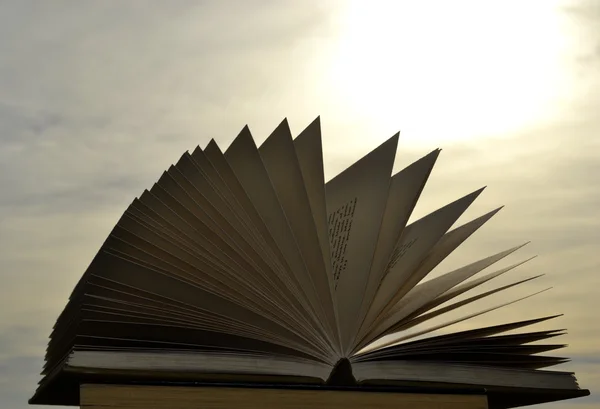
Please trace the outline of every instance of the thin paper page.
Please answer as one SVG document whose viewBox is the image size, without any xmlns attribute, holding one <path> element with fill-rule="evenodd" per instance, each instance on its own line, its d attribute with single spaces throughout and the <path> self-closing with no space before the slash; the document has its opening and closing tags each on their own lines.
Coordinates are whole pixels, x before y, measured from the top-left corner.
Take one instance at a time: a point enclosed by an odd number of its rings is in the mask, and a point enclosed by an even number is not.
<svg viewBox="0 0 600 409">
<path fill-rule="evenodd" d="M 312 309 L 320 319 L 322 324 L 325 320 L 325 315 L 321 307 L 305 263 L 289 224 L 263 163 L 249 129 L 245 127 L 225 152 L 225 157 L 268 229 L 284 256 L 308 300 Z"/>
<path fill-rule="evenodd" d="M 283 340 L 289 340 L 290 345 L 297 341 L 302 342 L 298 336 L 290 332 L 279 325 L 247 309 L 214 295 L 175 276 L 164 271 L 146 266 L 132 259 L 125 259 L 122 255 L 112 254 L 107 251 L 103 257 L 95 264 L 94 275 L 116 281 L 133 287 L 152 292 L 187 303 L 193 306 L 242 321 L 253 323 L 278 336 Z M 131 274 L 122 274 L 123 271 L 131 271 Z"/>
<path fill-rule="evenodd" d="M 511 270 L 509 269 L 502 269 L 485 275 L 471 281 L 460 284 L 447 291 L 429 304 L 434 305 L 429 308 L 434 308 L 439 305 L 466 292 L 495 278 Z M 515 268 L 535 258 L 537 256 L 534 256 L 513 265 Z"/>
<path fill-rule="evenodd" d="M 432 249 L 426 257 L 420 264 L 416 270 L 402 287 L 402 292 L 396 295 L 402 302 L 402 297 L 416 286 L 420 282 L 438 265 L 495 214 L 501 209 L 498 208 L 463 225 L 445 234 Z"/>
<path fill-rule="evenodd" d="M 392 177 L 386 206 L 374 256 L 369 275 L 359 315 L 356 324 L 361 325 L 372 302 L 394 249 L 424 187 L 439 154 L 440 150 L 435 150 L 407 167 Z M 358 332 L 358 326 L 353 331 Z"/>
<path fill-rule="evenodd" d="M 488 291 L 451 304 L 447 306 L 425 314 L 420 315 L 415 318 L 401 321 L 390 330 L 385 332 L 396 332 L 400 330 L 405 330 L 412 327 L 441 315 L 449 312 L 487 297 L 522 284 L 529 282 L 544 275 L 536 275 L 538 276 L 531 277 L 503 286 Z M 512 266 L 509 269 L 516 267 Z"/>
<path fill-rule="evenodd" d="M 296 320 L 294 316 L 289 316 L 289 308 L 283 308 L 281 304 L 273 304 L 275 300 L 269 297 L 262 296 L 262 292 L 257 293 L 252 289 L 250 293 L 248 284 L 251 280 L 235 275 L 219 273 L 208 262 L 202 260 L 202 256 L 191 249 L 180 246 L 178 241 L 171 238 L 160 229 L 153 229 L 133 216 L 128 218 L 123 217 L 119 223 L 124 229 L 119 230 L 115 229 L 113 234 L 120 239 L 135 246 L 127 248 L 127 255 L 139 254 L 138 258 L 147 259 L 151 256 L 159 257 L 170 265 L 190 274 L 199 285 L 205 286 L 212 282 L 220 288 L 212 292 L 236 299 L 241 300 L 245 299 L 261 311 L 265 315 L 272 316 L 274 320 L 283 321 L 285 325 L 309 328 L 307 324 Z M 135 234 L 129 233 L 126 229 L 134 230 Z M 144 250 L 149 253 L 145 255 L 139 252 Z M 114 243 L 110 248 L 116 248 Z"/>
<path fill-rule="evenodd" d="M 241 203 L 244 200 L 239 198 L 234 192 L 239 184 L 237 180 L 232 180 L 221 174 L 220 171 L 227 174 L 227 170 L 221 166 L 219 172 L 218 165 L 213 163 L 206 154 L 198 146 L 189 157 L 193 164 L 199 168 L 202 174 L 213 187 L 215 193 L 214 198 L 210 198 L 213 202 L 218 203 L 218 207 L 223 214 L 237 229 L 256 250 L 268 264 L 272 270 L 285 285 L 290 285 L 289 276 L 269 245 L 266 240 L 261 234 L 258 227 L 254 224 L 256 218 L 253 219 Z M 220 165 L 228 165 L 220 153 L 221 160 Z M 214 160 L 217 152 L 213 149 L 212 159 Z M 214 142 L 208 145 L 216 146 Z M 225 181 L 228 179 L 229 184 Z M 244 196 L 247 198 L 244 191 Z"/>
<path fill-rule="evenodd" d="M 308 297 L 305 293 L 301 284 L 292 270 L 281 249 L 251 199 L 218 146 L 212 139 L 204 151 L 205 156 L 209 161 L 225 184 L 238 205 L 244 221 L 249 224 L 253 232 L 260 235 L 265 244 L 270 250 L 267 257 L 276 265 L 281 278 L 297 297 L 298 304 L 305 310 L 307 318 L 310 318 L 314 328 L 318 328 L 322 334 L 326 333 L 321 318 L 317 316 Z"/>
<path fill-rule="evenodd" d="M 194 213 L 198 218 L 206 213 L 214 223 L 221 231 L 221 235 L 225 237 L 228 242 L 236 246 L 237 252 L 249 262 L 256 271 L 255 281 L 263 284 L 263 290 L 268 293 L 268 299 L 276 302 L 283 317 L 291 312 L 289 306 L 291 302 L 285 291 L 284 287 L 261 256 L 264 252 L 260 251 L 252 245 L 255 241 L 248 237 L 245 230 L 229 210 L 227 204 L 222 201 L 206 178 L 194 164 L 192 158 L 188 155 L 184 155 L 174 168 L 169 169 L 169 173 L 197 205 L 200 209 Z M 243 277 L 250 275 L 253 270 L 247 269 Z"/>
<path fill-rule="evenodd" d="M 351 331 L 355 326 L 377 241 L 389 190 L 390 178 L 395 156 L 399 135 L 397 134 L 326 184 L 327 206 L 332 259 L 342 345 L 347 354 L 354 335 Z"/>
<path fill-rule="evenodd" d="M 390 310 L 390 314 L 379 324 L 376 330 L 372 332 L 370 340 L 378 336 L 386 330 L 424 305 L 450 289 L 512 253 L 522 246 L 519 246 L 496 254 L 480 260 L 431 280 L 417 286 L 404 297 Z"/>
<path fill-rule="evenodd" d="M 429 298 L 435 293 L 434 298 L 442 294 L 488 267 L 506 257 L 524 246 L 525 244 L 517 246 L 482 259 L 460 268 L 447 273 L 421 284 L 416 287 L 397 305 L 396 309 L 401 309 L 414 302 L 422 302 L 423 298 Z"/>
<path fill-rule="evenodd" d="M 279 202 L 288 222 L 304 262 L 321 308 L 324 312 L 332 345 L 337 338 L 337 326 L 327 272 L 309 200 L 301 170 L 298 161 L 288 123 L 285 119 L 265 141 L 259 149 L 259 153 Z"/>
<path fill-rule="evenodd" d="M 218 146 L 212 139 L 203 153 L 206 158 L 214 168 L 226 186 L 231 196 L 226 196 L 235 204 L 239 204 L 238 210 L 243 220 L 255 234 L 259 235 L 270 250 L 269 255 L 273 254 L 275 258 L 272 262 L 279 267 L 277 269 L 280 273 L 287 284 L 292 286 L 299 299 L 306 305 L 308 302 L 308 298 L 304 293 L 300 284 L 291 270 L 283 254 L 277 244 L 248 194 L 240 182 Z M 309 313 L 316 323 L 318 320 L 313 311 L 309 309 Z M 195 151 L 193 156 L 196 160 L 198 152 Z"/>
<path fill-rule="evenodd" d="M 403 233 L 388 265 L 386 273 L 380 285 L 363 325 L 362 332 L 365 333 L 372 329 L 373 323 L 396 302 L 395 298 L 401 298 L 403 285 L 407 283 L 412 273 L 433 247 L 477 197 L 483 189 L 480 189 L 418 220 L 407 227 Z"/>
<path fill-rule="evenodd" d="M 328 231 L 326 201 L 324 171 L 320 119 L 317 118 L 304 130 L 296 137 L 293 142 L 309 201 L 320 246 L 324 261 L 332 299 L 334 299 L 335 295 L 331 262 L 331 257 Z"/>
<path fill-rule="evenodd" d="M 544 289 L 544 290 L 536 292 L 527 296 L 523 297 L 480 311 L 436 326 L 417 332 L 404 336 L 400 336 L 392 341 L 391 341 L 385 345 L 391 345 L 397 343 L 420 336 L 461 322 L 487 313 L 498 309 L 515 303 L 524 300 L 548 290 L 549 289 Z"/>
<path fill-rule="evenodd" d="M 222 214 L 223 218 L 234 227 L 243 239 L 252 248 L 246 251 L 260 267 L 262 272 L 272 281 L 277 291 L 286 298 L 285 308 L 289 313 L 293 313 L 297 320 L 305 322 L 313 329 L 315 321 L 310 321 L 304 312 L 305 306 L 303 300 L 298 298 L 298 290 L 289 279 L 289 275 L 261 234 L 232 191 L 201 149 L 197 148 L 192 155 L 185 155 L 176 166 L 188 171 L 187 176 L 199 192 L 206 196 Z M 206 186 L 205 180 L 211 186 Z M 193 173 L 194 168 L 199 170 Z M 235 235 L 232 231 L 229 235 Z"/>
</svg>

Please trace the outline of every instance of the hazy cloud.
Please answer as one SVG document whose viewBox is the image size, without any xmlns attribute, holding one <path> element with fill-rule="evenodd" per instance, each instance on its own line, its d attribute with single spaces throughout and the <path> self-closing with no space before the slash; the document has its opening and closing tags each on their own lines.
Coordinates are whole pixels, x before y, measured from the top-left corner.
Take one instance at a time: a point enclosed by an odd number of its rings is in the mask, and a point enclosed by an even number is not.
<svg viewBox="0 0 600 409">
<path fill-rule="evenodd" d="M 286 115 L 296 135 L 318 115 L 322 116 L 327 178 L 332 177 L 389 136 L 365 112 L 348 108 L 349 93 L 341 96 L 326 73 L 335 52 L 346 2 L 286 2 L 270 0 L 217 2 L 176 0 L 168 2 L 148 1 L 44 1 L 0 1 L 0 200 L 0 298 L 4 308 L 0 309 L 0 395 L 5 408 L 23 409 L 37 381 L 48 333 L 72 288 L 126 206 L 185 152 L 214 138 L 225 148 L 247 122 L 260 143 Z M 502 204 L 506 207 L 433 272 L 434 276 L 530 239 L 533 243 L 508 258 L 499 268 L 538 253 L 539 257 L 484 288 L 545 272 L 545 278 L 477 304 L 480 309 L 554 285 L 555 290 L 455 327 L 460 328 L 562 312 L 567 314 L 548 327 L 569 327 L 567 355 L 574 359 L 565 369 L 577 371 L 581 385 L 595 391 L 600 385 L 595 369 L 598 363 L 600 331 L 593 308 L 600 283 L 600 218 L 599 159 L 600 105 L 599 46 L 600 8 L 595 0 L 564 2 L 561 13 L 567 47 L 562 56 L 570 92 L 558 102 L 556 115 L 505 135 L 458 141 L 421 141 L 409 132 L 401 134 L 397 170 L 437 147 L 444 148 L 413 219 L 487 184 L 488 188 L 461 219 L 460 224 Z M 419 73 L 418 61 L 402 60 L 403 67 L 384 67 L 375 59 L 353 79 L 368 89 L 373 79 L 390 71 Z M 599 403 L 596 396 L 554 406 L 585 409 Z M 436 74 L 432 67 L 416 85 L 431 94 Z M 424 100 L 414 104 L 433 109 L 426 116 L 432 123 L 441 114 L 440 105 Z M 403 52 L 374 44 L 369 58 Z M 368 99 L 369 105 L 381 110 L 388 101 Z M 384 94 L 403 94 L 394 82 Z M 497 80 L 498 73 L 488 72 L 485 81 Z M 413 33 L 415 42 L 426 31 Z M 467 308 L 451 317 L 475 311 Z M 480 104 L 493 103 L 494 94 Z M 450 64 L 460 69 L 461 59 Z"/>
</svg>

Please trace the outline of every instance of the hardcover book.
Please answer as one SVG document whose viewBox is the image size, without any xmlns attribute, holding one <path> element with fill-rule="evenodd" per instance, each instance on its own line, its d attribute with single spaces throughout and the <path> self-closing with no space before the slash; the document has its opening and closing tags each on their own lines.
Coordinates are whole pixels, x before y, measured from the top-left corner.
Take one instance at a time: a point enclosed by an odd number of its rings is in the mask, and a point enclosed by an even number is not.
<svg viewBox="0 0 600 409">
<path fill-rule="evenodd" d="M 387 399 L 408 394 L 430 394 L 433 389 L 463 396 L 465 389 L 484 393 L 491 407 L 504 408 L 584 396 L 590 392 L 579 387 L 574 374 L 550 369 L 568 360 L 553 353 L 565 345 L 549 341 L 563 334 L 563 330 L 535 330 L 535 325 L 556 316 L 534 317 L 435 336 L 437 331 L 520 300 L 514 299 L 456 319 L 440 321 L 442 315 L 539 277 L 524 277 L 489 291 L 478 291 L 478 287 L 525 262 L 490 271 L 492 265 L 521 248 L 521 244 L 478 259 L 462 267 L 428 280 L 427 274 L 500 210 L 496 208 L 456 228 L 452 227 L 483 189 L 468 194 L 418 220 L 407 223 L 440 153 L 437 149 L 392 175 L 399 134 L 394 136 L 325 184 L 320 122 L 318 118 L 294 139 L 286 120 L 281 123 L 259 148 L 246 126 L 224 152 L 214 141 L 185 154 L 152 185 L 130 204 L 75 287 L 50 336 L 40 383 L 31 404 L 80 405 L 80 385 L 85 384 L 92 392 L 102 384 L 116 384 L 114 393 L 145 384 L 149 394 L 161 385 L 194 385 L 199 388 L 242 387 L 246 392 L 284 390 L 293 396 L 301 391 L 347 397 L 347 402 L 357 402 L 356 393 L 387 393 Z M 434 317 L 436 325 L 426 325 Z"/>
</svg>

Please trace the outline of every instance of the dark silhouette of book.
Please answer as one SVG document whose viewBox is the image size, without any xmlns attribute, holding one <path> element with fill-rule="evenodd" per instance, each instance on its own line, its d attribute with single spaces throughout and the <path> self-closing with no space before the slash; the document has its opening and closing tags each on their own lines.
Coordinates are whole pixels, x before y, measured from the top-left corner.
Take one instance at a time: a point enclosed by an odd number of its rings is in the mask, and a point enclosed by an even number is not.
<svg viewBox="0 0 600 409">
<path fill-rule="evenodd" d="M 374 391 L 399 402 L 411 394 L 446 396 L 483 395 L 492 408 L 512 407 L 589 395 L 589 391 L 580 389 L 573 374 L 547 369 L 568 359 L 546 353 L 562 348 L 563 344 L 539 343 L 564 334 L 563 330 L 528 330 L 532 326 L 556 317 L 527 317 L 523 320 L 435 336 L 435 331 L 526 298 L 517 299 L 429 327 L 419 325 L 482 299 L 540 277 L 527 277 L 482 293 L 476 288 L 524 262 L 481 275 L 476 275 L 521 247 L 504 250 L 432 279 L 425 278 L 440 263 L 500 209 L 496 209 L 452 230 L 452 226 L 483 190 L 472 192 L 412 223 L 407 223 L 440 152 L 436 150 L 392 176 L 398 138 L 397 134 L 325 184 L 319 118 L 293 140 L 287 121 L 283 121 L 259 148 L 246 126 L 224 153 L 215 142 L 186 153 L 128 207 L 77 284 L 51 332 L 40 384 L 30 404 L 80 405 L 84 398 L 83 391 L 117 396 L 125 390 L 167 394 L 184 385 L 205 388 L 242 388 L 241 397 L 263 390 L 285 391 L 294 399 L 343 399 L 347 395 L 347 406 L 358 405 L 355 393 Z"/>
</svg>

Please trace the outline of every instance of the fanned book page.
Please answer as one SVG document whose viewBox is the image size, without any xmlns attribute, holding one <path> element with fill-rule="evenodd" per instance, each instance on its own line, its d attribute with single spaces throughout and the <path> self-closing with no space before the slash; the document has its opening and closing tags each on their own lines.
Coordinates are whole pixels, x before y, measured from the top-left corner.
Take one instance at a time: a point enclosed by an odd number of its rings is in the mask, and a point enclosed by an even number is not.
<svg viewBox="0 0 600 409">
<path fill-rule="evenodd" d="M 258 147 L 249 128 L 245 127 L 225 150 L 214 140 L 183 155 L 129 205 L 75 287 L 51 332 L 40 382 L 31 404 L 79 405 L 80 383 L 132 383 L 225 384 L 239 387 L 336 389 L 359 392 L 378 388 L 399 393 L 409 387 L 420 393 L 442 386 L 448 391 L 469 387 L 484 389 L 491 407 L 511 407 L 588 395 L 571 373 L 550 369 L 569 359 L 555 353 L 566 345 L 559 343 L 538 343 L 564 335 L 564 330 L 530 329 L 557 316 L 538 317 L 452 333 L 453 325 L 530 298 L 538 292 L 489 306 L 488 298 L 542 277 L 517 277 L 508 284 L 480 290 L 480 286 L 516 268 L 526 260 L 487 270 L 518 250 L 522 245 L 475 257 L 471 263 L 428 280 L 428 274 L 499 211 L 497 207 L 453 230 L 449 230 L 484 189 L 476 190 L 407 225 L 441 150 L 436 149 L 392 176 L 399 134 L 393 136 L 326 183 L 319 117 L 295 138 L 286 119 Z M 443 321 L 429 321 L 468 306 L 477 308 Z"/>
</svg>

